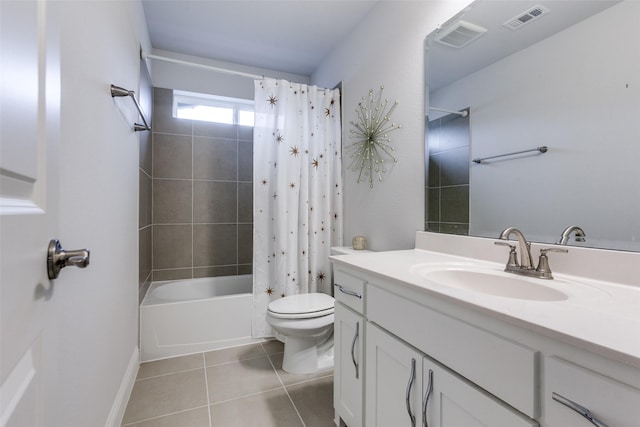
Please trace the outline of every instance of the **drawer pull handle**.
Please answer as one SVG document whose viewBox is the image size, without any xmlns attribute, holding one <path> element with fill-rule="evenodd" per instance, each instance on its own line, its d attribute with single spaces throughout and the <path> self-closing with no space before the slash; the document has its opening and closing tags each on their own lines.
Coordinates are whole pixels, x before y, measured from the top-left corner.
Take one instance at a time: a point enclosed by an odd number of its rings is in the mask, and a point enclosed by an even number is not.
<svg viewBox="0 0 640 427">
<path fill-rule="evenodd" d="M 424 397 L 423 404 L 423 409 L 422 413 L 423 417 L 423 427 L 428 427 L 427 412 L 427 407 L 429 399 L 433 389 L 433 370 L 429 369 L 429 378 L 426 392 Z"/>
<path fill-rule="evenodd" d="M 554 392 L 552 394 L 552 399 L 564 405 L 578 413 L 588 420 L 594 425 L 598 427 L 608 427 L 607 425 L 599 420 L 592 414 L 590 410 L 584 407 L 579 404 L 568 399 Z"/>
<path fill-rule="evenodd" d="M 411 420 L 411 427 L 415 427 L 416 420 L 414 415 L 411 409 L 411 405 L 410 400 L 412 387 L 415 380 L 416 372 L 416 361 L 413 357 L 411 360 L 411 369 L 410 378 L 407 386 L 406 397 L 406 403 L 407 411 Z"/>
<path fill-rule="evenodd" d="M 341 285 L 337 283 L 335 283 L 334 286 L 338 288 L 339 291 L 347 295 L 356 297 L 360 299 L 362 299 L 362 295 L 356 292 L 349 289 L 345 288 Z"/>
<path fill-rule="evenodd" d="M 351 355 L 352 359 L 355 369 L 355 378 L 358 379 L 359 377 L 359 368 L 355 355 L 355 348 L 357 340 L 359 336 L 359 322 L 357 322 L 356 325 L 356 329 L 352 343 L 351 350 Z"/>
</svg>

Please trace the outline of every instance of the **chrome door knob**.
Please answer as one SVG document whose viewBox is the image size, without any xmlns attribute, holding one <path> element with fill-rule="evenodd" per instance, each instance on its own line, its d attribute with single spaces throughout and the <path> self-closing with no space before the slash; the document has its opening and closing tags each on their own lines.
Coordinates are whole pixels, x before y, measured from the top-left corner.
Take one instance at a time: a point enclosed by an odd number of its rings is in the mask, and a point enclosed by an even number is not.
<svg viewBox="0 0 640 427">
<path fill-rule="evenodd" d="M 57 278 L 61 269 L 67 266 L 75 266 L 83 269 L 89 265 L 90 257 L 90 251 L 86 249 L 67 251 L 62 248 L 59 241 L 57 239 L 53 239 L 49 242 L 47 258 L 47 270 L 49 279 L 52 280 Z"/>
</svg>

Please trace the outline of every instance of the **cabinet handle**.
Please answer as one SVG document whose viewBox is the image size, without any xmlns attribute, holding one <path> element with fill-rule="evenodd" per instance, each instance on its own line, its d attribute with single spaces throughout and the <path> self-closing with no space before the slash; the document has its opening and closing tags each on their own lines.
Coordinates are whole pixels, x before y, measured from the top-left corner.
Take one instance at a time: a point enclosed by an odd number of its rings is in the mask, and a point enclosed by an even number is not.
<svg viewBox="0 0 640 427">
<path fill-rule="evenodd" d="M 415 427 L 416 418 L 411 409 L 410 396 L 411 398 L 411 389 L 415 380 L 416 372 L 416 362 L 415 358 L 412 358 L 411 363 L 411 369 L 410 378 L 407 386 L 406 397 L 406 403 L 407 411 L 411 420 L 411 427 Z"/>
<path fill-rule="evenodd" d="M 362 295 L 356 292 L 346 288 L 337 283 L 335 283 L 334 286 L 338 288 L 339 291 L 347 295 L 356 297 L 360 299 L 362 299 Z"/>
<path fill-rule="evenodd" d="M 351 350 L 351 355 L 352 359 L 355 369 L 355 378 L 358 379 L 359 377 L 359 368 L 355 355 L 355 347 L 357 340 L 359 336 L 359 322 L 357 322 L 356 325 L 356 329 L 352 343 Z"/>
<path fill-rule="evenodd" d="M 428 427 L 427 412 L 427 407 L 429 399 L 433 389 L 433 370 L 429 369 L 429 378 L 426 392 L 424 397 L 423 404 L 423 408 L 422 412 L 423 418 L 423 427 Z"/>
<path fill-rule="evenodd" d="M 606 424 L 599 420 L 592 414 L 590 410 L 584 407 L 579 404 L 568 399 L 563 396 L 553 392 L 552 395 L 552 399 L 566 406 L 581 415 L 588 420 L 594 425 L 598 427 L 608 427 Z"/>
</svg>

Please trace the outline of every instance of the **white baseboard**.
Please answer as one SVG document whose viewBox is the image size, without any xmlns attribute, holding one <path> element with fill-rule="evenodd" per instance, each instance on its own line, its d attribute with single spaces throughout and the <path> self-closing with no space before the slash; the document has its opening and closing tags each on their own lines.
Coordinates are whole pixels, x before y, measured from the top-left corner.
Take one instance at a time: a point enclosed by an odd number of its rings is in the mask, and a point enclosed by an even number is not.
<svg viewBox="0 0 640 427">
<path fill-rule="evenodd" d="M 105 427 L 120 427 L 123 419 L 124 415 L 138 372 L 140 361 L 140 354 L 139 349 L 136 345 L 133 352 L 128 366 L 113 404 L 105 425 Z"/>
</svg>

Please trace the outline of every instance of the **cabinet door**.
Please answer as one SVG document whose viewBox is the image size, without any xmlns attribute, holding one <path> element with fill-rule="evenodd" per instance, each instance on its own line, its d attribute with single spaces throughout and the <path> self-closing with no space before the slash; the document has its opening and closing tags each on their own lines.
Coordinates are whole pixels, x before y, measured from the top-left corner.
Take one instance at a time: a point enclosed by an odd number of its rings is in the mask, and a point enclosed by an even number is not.
<svg viewBox="0 0 640 427">
<path fill-rule="evenodd" d="M 426 421 L 422 426 L 427 427 L 505 427 L 527 427 L 538 426 L 537 422 L 527 417 L 491 395 L 426 357 L 423 360 L 423 387 L 422 416 Z"/>
<path fill-rule="evenodd" d="M 363 427 L 363 380 L 364 374 L 363 357 L 364 327 L 365 319 L 338 302 L 335 306 L 334 335 L 334 358 L 334 406 L 336 413 L 336 421 L 342 420 L 350 427 Z"/>
<path fill-rule="evenodd" d="M 640 390 L 614 380 L 608 377 L 555 357 L 547 357 L 545 361 L 545 391 L 544 395 L 545 415 L 545 424 L 550 426 L 575 427 L 589 427 L 594 425 L 614 427 L 638 427 L 640 423 Z"/>
<path fill-rule="evenodd" d="M 366 407 L 366 427 L 410 427 L 422 425 L 421 414 L 421 396 L 422 384 L 421 365 L 422 355 L 411 347 L 369 322 L 367 326 L 366 353 L 366 381 L 365 385 Z"/>
</svg>

